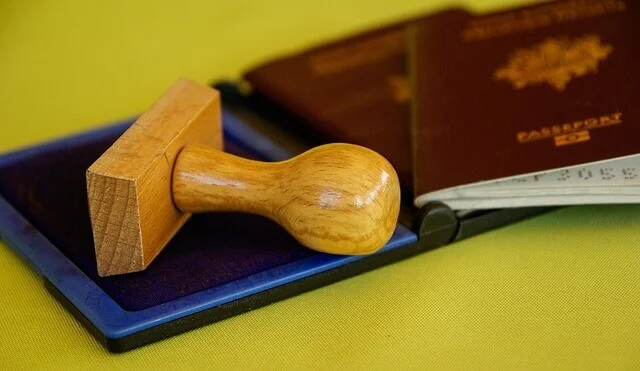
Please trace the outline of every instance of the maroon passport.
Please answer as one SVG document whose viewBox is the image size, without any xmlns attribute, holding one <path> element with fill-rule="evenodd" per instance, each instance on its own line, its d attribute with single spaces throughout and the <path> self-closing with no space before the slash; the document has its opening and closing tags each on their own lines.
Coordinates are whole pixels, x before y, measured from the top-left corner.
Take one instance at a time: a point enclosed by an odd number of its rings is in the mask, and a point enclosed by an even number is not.
<svg viewBox="0 0 640 371">
<path fill-rule="evenodd" d="M 640 153 L 640 2 L 633 0 L 570 0 L 547 3 L 481 16 L 461 13 L 419 21 L 410 31 L 412 88 L 415 97 L 413 107 L 414 191 L 416 197 L 447 188 L 519 175 L 591 163 Z M 607 171 L 602 170 L 602 180 L 610 181 Z"/>
<path fill-rule="evenodd" d="M 447 19 L 465 12 L 456 10 L 444 12 L 391 25 L 334 42 L 273 61 L 250 71 L 244 76 L 254 90 L 303 119 L 303 125 L 308 125 L 318 132 L 333 140 L 363 145 L 379 152 L 393 164 L 404 186 L 410 189 L 412 182 L 411 149 L 409 104 L 410 94 L 406 73 L 406 24 L 417 19 Z"/>
</svg>

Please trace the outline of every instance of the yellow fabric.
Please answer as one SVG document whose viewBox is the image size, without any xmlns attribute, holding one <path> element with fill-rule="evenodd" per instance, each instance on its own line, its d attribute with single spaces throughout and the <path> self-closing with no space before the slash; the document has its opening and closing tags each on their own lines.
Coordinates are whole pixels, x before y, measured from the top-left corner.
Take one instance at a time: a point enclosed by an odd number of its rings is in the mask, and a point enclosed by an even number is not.
<svg viewBox="0 0 640 371">
<path fill-rule="evenodd" d="M 504 228 L 206 327 L 119 356 L 107 353 L 42 286 L 40 278 L 1 241 L 0 245 L 0 368 L 47 369 L 54 368 L 234 368 L 386 368 L 636 368 L 640 367 L 640 206 L 596 206 L 567 208 Z M 207 82 L 215 78 L 238 76 L 241 70 L 278 55 L 376 24 L 455 3 L 443 0 L 371 1 L 253 1 L 235 0 L 162 2 L 121 0 L 101 2 L 0 0 L 0 150 L 7 150 L 78 131 L 140 112 L 180 75 Z M 495 0 L 472 4 L 478 9 L 487 10 L 521 2 Z"/>
</svg>

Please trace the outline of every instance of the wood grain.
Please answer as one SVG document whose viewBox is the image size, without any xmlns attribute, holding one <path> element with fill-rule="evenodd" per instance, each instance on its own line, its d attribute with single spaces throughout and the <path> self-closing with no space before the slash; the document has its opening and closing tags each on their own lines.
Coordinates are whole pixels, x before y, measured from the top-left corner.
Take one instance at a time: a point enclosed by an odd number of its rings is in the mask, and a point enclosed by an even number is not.
<svg viewBox="0 0 640 371">
<path fill-rule="evenodd" d="M 389 240 L 395 228 L 400 206 L 400 187 L 396 172 L 386 159 L 373 151 L 359 146 L 347 144 L 330 144 L 312 149 L 290 160 L 276 163 L 265 163 L 239 158 L 201 145 L 189 145 L 179 154 L 174 171 L 173 186 L 174 201 L 179 209 L 187 213 L 215 211 L 235 211 L 259 214 L 275 220 L 294 236 L 303 245 L 318 251 L 337 254 L 367 254 L 377 251 Z"/>
<path fill-rule="evenodd" d="M 115 142 L 86 172 L 89 207 L 93 231 L 98 272 L 101 276 L 139 271 L 147 266 L 186 221 L 190 215 L 177 210 L 172 200 L 171 185 L 173 166 L 181 148 L 190 143 L 205 144 L 213 148 L 222 149 L 222 142 L 219 94 L 214 90 L 185 79 L 180 79 Z"/>
</svg>

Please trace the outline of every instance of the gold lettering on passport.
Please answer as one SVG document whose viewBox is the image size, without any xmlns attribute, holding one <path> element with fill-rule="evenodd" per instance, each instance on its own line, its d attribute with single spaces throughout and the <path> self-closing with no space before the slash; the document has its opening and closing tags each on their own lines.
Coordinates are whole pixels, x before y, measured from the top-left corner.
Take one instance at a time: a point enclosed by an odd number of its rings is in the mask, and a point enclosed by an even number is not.
<svg viewBox="0 0 640 371">
<path fill-rule="evenodd" d="M 556 146 L 558 147 L 576 143 L 585 142 L 591 140 L 590 130 L 604 128 L 622 123 L 622 112 L 617 112 L 612 114 L 571 122 L 555 125 L 548 127 L 544 127 L 534 130 L 518 132 L 516 136 L 517 141 L 522 144 L 549 138 L 553 138 Z"/>
<path fill-rule="evenodd" d="M 554 138 L 555 146 L 559 147 L 571 144 L 573 144 L 590 140 L 590 135 L 588 130 L 584 130 L 582 131 L 576 132 L 569 134 L 563 135 L 559 135 Z"/>
<path fill-rule="evenodd" d="M 389 31 L 372 37 L 342 45 L 331 49 L 318 52 L 310 56 L 308 62 L 311 69 L 315 75 L 328 75 L 353 69 L 382 60 L 394 55 L 402 55 L 405 51 L 404 29 Z"/>
<path fill-rule="evenodd" d="M 625 11 L 627 7 L 624 0 L 574 0 L 548 4 L 506 13 L 481 17 L 471 20 L 461 32 L 462 41 L 469 42 L 489 39 L 505 35 L 537 29 L 563 23 L 582 20 L 613 13 Z"/>
<path fill-rule="evenodd" d="M 528 86 L 539 85 L 546 83 L 561 92 L 565 90 L 568 83 L 575 78 L 597 73 L 600 62 L 605 61 L 613 51 L 613 46 L 602 43 L 598 35 L 586 35 L 573 40 L 565 38 L 550 38 L 525 49 L 519 49 L 512 53 L 506 65 L 494 72 L 494 80 L 505 80 L 511 83 L 514 89 L 522 89 Z"/>
</svg>

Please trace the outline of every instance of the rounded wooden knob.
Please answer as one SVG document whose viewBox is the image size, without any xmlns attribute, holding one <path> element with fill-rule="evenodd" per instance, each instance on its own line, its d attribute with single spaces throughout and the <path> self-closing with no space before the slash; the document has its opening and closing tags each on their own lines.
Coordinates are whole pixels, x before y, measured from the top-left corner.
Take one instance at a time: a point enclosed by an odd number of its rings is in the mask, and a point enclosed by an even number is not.
<svg viewBox="0 0 640 371">
<path fill-rule="evenodd" d="M 389 240 L 396 226 L 400 205 L 400 187 L 396 172 L 385 158 L 373 151 L 363 147 L 347 144 L 330 144 L 314 148 L 287 161 L 268 163 L 244 159 L 200 145 L 186 146 L 179 155 L 173 173 L 173 195 L 176 206 L 184 213 L 221 211 L 235 211 L 259 214 L 274 220 L 282 226 L 302 244 L 317 251 L 338 254 L 368 254 L 377 251 Z"/>
</svg>

